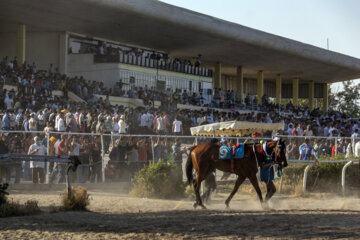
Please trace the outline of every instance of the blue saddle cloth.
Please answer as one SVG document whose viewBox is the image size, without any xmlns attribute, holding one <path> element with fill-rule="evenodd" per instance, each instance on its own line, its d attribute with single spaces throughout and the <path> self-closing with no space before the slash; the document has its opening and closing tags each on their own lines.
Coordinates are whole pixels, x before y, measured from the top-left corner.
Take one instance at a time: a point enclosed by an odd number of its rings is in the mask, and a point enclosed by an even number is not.
<svg viewBox="0 0 360 240">
<path fill-rule="evenodd" d="M 232 149 L 231 147 L 225 146 L 221 146 L 220 149 L 219 154 L 219 158 L 222 159 L 231 159 Z M 241 142 L 239 148 L 236 148 L 235 151 L 235 155 L 232 157 L 235 159 L 243 158 L 244 156 L 244 144 L 242 143 Z"/>
</svg>

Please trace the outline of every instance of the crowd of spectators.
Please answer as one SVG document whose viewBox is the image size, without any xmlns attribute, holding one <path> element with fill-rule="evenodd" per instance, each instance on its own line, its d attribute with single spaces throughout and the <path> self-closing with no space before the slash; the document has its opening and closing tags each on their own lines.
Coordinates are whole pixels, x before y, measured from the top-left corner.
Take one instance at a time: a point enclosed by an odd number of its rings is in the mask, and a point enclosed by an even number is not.
<svg viewBox="0 0 360 240">
<path fill-rule="evenodd" d="M 180 159 L 183 152 L 182 144 L 192 144 L 192 142 L 181 138 L 182 135 L 190 136 L 190 127 L 211 123 L 235 120 L 265 123 L 283 122 L 286 129 L 276 132 L 268 132 L 262 136 L 271 138 L 274 134 L 299 137 L 289 141 L 287 152 L 290 158 L 305 159 L 301 149 L 307 149 L 303 145 L 310 145 L 315 157 L 328 156 L 332 157 L 337 153 L 352 155 L 358 137 L 359 119 L 353 119 L 338 112 L 330 111 L 324 114 L 318 109 L 310 111 L 306 108 L 299 108 L 288 104 L 279 112 L 279 106 L 269 103 L 267 96 L 262 97 L 264 103 L 259 112 L 252 112 L 244 113 L 237 111 L 202 110 L 176 109 L 176 105 L 172 104 L 155 109 L 151 104 L 136 108 L 110 105 L 108 98 L 102 99 L 88 99 L 86 103 L 70 102 L 65 94 L 61 97 L 55 97 L 51 94 L 53 90 L 61 89 L 65 92 L 68 87 L 83 97 L 91 94 L 102 85 L 87 81 L 82 78 L 70 78 L 59 74 L 51 65 L 49 71 L 37 71 L 35 64 L 19 66 L 16 60 L 10 61 L 5 57 L 0 65 L 0 77 L 3 81 L 16 83 L 19 91 L 11 91 L 1 90 L 0 95 L 0 130 L 24 130 L 25 134 L 2 133 L 0 144 L 0 152 L 42 154 L 46 151 L 42 147 L 50 147 L 49 153 L 53 155 L 79 155 L 84 163 L 79 169 L 77 177 L 78 181 L 100 181 L 102 177 L 101 166 L 103 154 L 109 154 L 110 161 L 107 165 L 106 172 L 107 179 L 117 179 L 123 174 L 118 172 L 129 167 L 124 161 L 144 163 L 150 160 L 168 159 Z M 15 181 L 19 180 L 18 174 L 22 168 L 24 180 L 33 175 L 33 182 L 44 182 L 44 172 L 40 169 L 42 165 L 24 163 L 15 165 L 0 166 L 0 182 L 13 168 L 17 176 Z M 51 168 L 51 181 L 60 182 L 64 180 L 64 167 L 57 164 Z M 220 99 L 222 89 L 216 89 L 214 98 L 219 102 L 228 101 L 233 104 L 235 100 L 234 93 L 230 91 L 225 94 L 225 100 Z M 155 89 L 145 87 L 137 90 L 137 97 L 151 99 Z M 163 102 L 173 102 L 180 101 L 181 97 L 168 93 L 159 96 L 166 98 Z M 100 136 L 73 136 L 66 133 L 86 133 L 109 134 L 104 136 L 102 144 Z M 158 138 L 122 136 L 125 134 L 156 134 Z M 304 140 L 312 136 L 325 137 L 334 137 L 331 139 Z M 165 137 L 165 135 L 176 135 L 178 139 Z M 34 131 L 44 132 L 39 134 Z M 29 169 L 33 169 L 32 175 Z"/>
<path fill-rule="evenodd" d="M 80 51 L 79 53 L 89 53 L 99 55 L 113 55 L 118 56 L 116 55 L 126 54 L 133 57 L 141 57 L 151 59 L 156 61 L 160 64 L 169 64 L 189 66 L 197 67 L 201 67 L 201 54 L 198 54 L 198 56 L 191 59 L 187 59 L 183 60 L 179 58 L 171 58 L 167 53 L 156 52 L 138 48 L 130 48 L 104 42 L 99 41 L 97 45 L 91 44 L 81 44 Z M 71 46 L 69 49 L 69 53 L 73 53 Z"/>
</svg>

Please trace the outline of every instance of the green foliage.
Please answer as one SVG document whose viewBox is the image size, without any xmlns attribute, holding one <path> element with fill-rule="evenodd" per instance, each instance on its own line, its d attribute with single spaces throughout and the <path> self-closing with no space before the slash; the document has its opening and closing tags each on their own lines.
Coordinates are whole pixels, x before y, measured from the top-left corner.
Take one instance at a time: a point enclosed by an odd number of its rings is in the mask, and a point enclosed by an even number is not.
<svg viewBox="0 0 360 240">
<path fill-rule="evenodd" d="M 352 81 L 347 81 L 343 82 L 343 89 L 340 91 L 338 91 L 329 95 L 329 106 L 332 106 L 333 109 L 354 117 L 359 117 L 360 115 L 360 104 L 359 106 L 360 97 L 359 93 L 360 89 L 360 83 L 356 84 Z"/>
<path fill-rule="evenodd" d="M 179 198 L 184 197 L 185 185 L 182 180 L 182 171 L 181 166 L 171 162 L 160 161 L 156 163 L 151 163 L 147 165 L 136 174 L 135 179 L 134 185 L 130 193 L 130 195 L 138 197 L 159 198 L 168 199 Z"/>
<path fill-rule="evenodd" d="M 68 194 L 67 190 L 64 190 L 63 194 L 61 196 L 62 204 L 64 205 L 58 210 L 67 211 L 86 211 L 89 204 L 89 194 L 88 194 L 86 189 L 80 186 L 75 189 L 71 186 L 71 196 L 69 200 L 68 198 Z"/>
<path fill-rule="evenodd" d="M 0 184 L 0 206 L 6 203 L 7 199 L 7 195 L 9 195 L 7 191 L 6 191 L 8 187 L 8 184 L 6 183 L 2 184 Z"/>
<path fill-rule="evenodd" d="M 308 173 L 307 186 L 308 191 L 333 192 L 339 192 L 341 189 L 341 177 L 342 169 L 346 162 L 339 163 L 318 163 L 311 167 Z M 296 184 L 303 180 L 303 176 L 306 165 L 293 165 L 295 166 L 290 166 L 284 169 L 284 178 L 290 183 Z M 346 181 L 347 187 L 359 188 L 359 169 L 358 165 L 353 164 L 347 169 L 346 176 Z M 337 157 L 343 159 L 345 158 Z"/>
</svg>

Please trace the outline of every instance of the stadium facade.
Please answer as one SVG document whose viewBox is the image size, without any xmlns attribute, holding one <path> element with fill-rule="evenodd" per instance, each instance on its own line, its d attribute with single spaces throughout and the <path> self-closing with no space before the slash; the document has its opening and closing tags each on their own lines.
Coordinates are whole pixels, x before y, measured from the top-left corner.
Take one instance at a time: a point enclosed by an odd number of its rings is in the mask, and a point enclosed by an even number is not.
<svg viewBox="0 0 360 240">
<path fill-rule="evenodd" d="M 299 99 L 309 99 L 309 108 L 314 108 L 315 99 L 323 99 L 323 108 L 327 109 L 327 97 L 329 83 L 360 78 L 360 60 L 355 58 L 250 28 L 153 0 L 144 1 L 140 0 L 46 0 L 1 0 L 0 5 L 0 56 L 17 56 L 19 62 L 36 63 L 39 69 L 48 69 L 51 63 L 62 73 L 72 76 L 83 76 L 85 79 L 103 81 L 105 86 L 111 87 L 121 78 L 125 84 L 148 86 L 162 89 L 169 88 L 186 89 L 191 92 L 202 92 L 204 97 L 212 95 L 214 87 L 235 91 L 240 99 L 248 94 L 256 95 L 259 103 L 263 94 L 276 99 L 276 103 L 280 103 L 282 98 L 290 98 L 296 106 Z M 168 64 L 157 59 L 131 55 L 129 51 L 136 48 L 149 53 L 158 53 L 181 59 L 193 59 L 201 54 L 201 67 L 196 68 L 179 64 Z M 92 46 L 99 46 L 104 43 L 123 49 L 121 53 L 110 56 L 97 54 L 88 50 Z"/>
</svg>

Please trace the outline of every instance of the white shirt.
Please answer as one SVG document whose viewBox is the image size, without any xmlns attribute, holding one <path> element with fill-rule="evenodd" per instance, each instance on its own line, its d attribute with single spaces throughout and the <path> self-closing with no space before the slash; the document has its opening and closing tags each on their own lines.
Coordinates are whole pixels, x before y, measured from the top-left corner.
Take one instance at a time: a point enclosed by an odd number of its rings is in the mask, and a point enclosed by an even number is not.
<svg viewBox="0 0 360 240">
<path fill-rule="evenodd" d="M 55 143 L 54 145 L 55 155 L 58 155 L 57 148 L 58 145 L 61 141 L 59 138 Z"/>
<path fill-rule="evenodd" d="M 118 122 L 114 122 L 113 124 L 113 128 L 112 132 L 114 133 L 118 133 L 119 131 L 119 126 Z"/>
<path fill-rule="evenodd" d="M 63 119 L 61 117 L 58 121 L 58 125 L 57 128 L 58 126 L 57 130 L 62 132 L 66 130 L 65 125 L 65 123 Z"/>
<path fill-rule="evenodd" d="M 119 133 L 123 133 L 122 134 L 126 133 L 127 127 L 128 127 L 125 121 L 121 119 L 120 119 L 118 123 L 119 129 Z"/>
<path fill-rule="evenodd" d="M 46 155 L 46 147 L 43 145 L 32 144 L 29 148 L 28 153 L 29 154 L 35 150 L 36 149 L 40 149 L 35 153 L 31 155 Z M 30 161 L 30 168 L 45 168 L 45 162 L 35 161 Z"/>
<path fill-rule="evenodd" d="M 146 114 L 142 114 L 140 120 L 140 126 L 143 127 L 147 126 L 147 115 Z"/>
<path fill-rule="evenodd" d="M 156 119 L 157 123 L 157 130 L 160 131 L 164 131 L 165 129 L 165 120 L 161 117 L 159 117 Z"/>
<path fill-rule="evenodd" d="M 30 118 L 29 122 L 29 126 L 28 127 L 30 131 L 36 131 L 37 130 L 36 121 L 33 117 L 31 118 Z"/>
<path fill-rule="evenodd" d="M 6 105 L 7 109 L 8 110 L 12 110 L 13 108 L 13 100 L 10 98 L 6 98 L 4 101 Z"/>
<path fill-rule="evenodd" d="M 81 147 L 81 145 L 77 143 L 73 144 L 75 145 L 73 151 L 71 152 L 70 153 L 71 156 L 79 156 L 80 151 Z"/>
<path fill-rule="evenodd" d="M 58 113 L 55 118 L 55 127 L 56 131 L 58 128 L 58 122 L 60 118 L 60 116 Z"/>
<path fill-rule="evenodd" d="M 182 122 L 178 120 L 176 121 L 174 121 L 173 124 L 174 128 L 174 132 L 178 133 L 179 131 L 180 133 L 181 129 Z"/>
<path fill-rule="evenodd" d="M 329 129 L 330 128 L 326 127 L 324 129 L 324 136 L 327 137 L 329 133 Z"/>
</svg>

